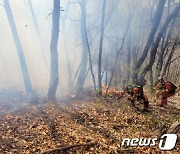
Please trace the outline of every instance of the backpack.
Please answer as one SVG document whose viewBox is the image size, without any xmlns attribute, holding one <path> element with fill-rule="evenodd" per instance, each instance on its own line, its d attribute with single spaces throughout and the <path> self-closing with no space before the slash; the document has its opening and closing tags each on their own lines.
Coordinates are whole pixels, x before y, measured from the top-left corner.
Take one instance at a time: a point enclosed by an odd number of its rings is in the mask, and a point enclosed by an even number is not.
<svg viewBox="0 0 180 154">
<path fill-rule="evenodd" d="M 133 96 L 133 89 L 135 88 L 139 88 L 140 90 L 138 95 L 141 97 L 143 96 L 143 87 L 138 85 L 129 85 L 125 88 L 127 89 L 125 90 L 129 95 Z"/>
<path fill-rule="evenodd" d="M 170 83 L 171 84 L 171 88 L 169 92 L 175 92 L 177 88 L 172 82 L 168 81 L 164 82 L 166 83 Z"/>
<path fill-rule="evenodd" d="M 132 85 L 129 85 L 124 88 L 126 92 L 130 95 L 132 95 L 132 91 L 133 87 Z"/>
<path fill-rule="evenodd" d="M 163 82 L 157 81 L 154 87 L 159 87 L 157 89 L 161 90 L 165 90 L 166 88 L 165 82 L 166 83 L 164 80 Z"/>
</svg>

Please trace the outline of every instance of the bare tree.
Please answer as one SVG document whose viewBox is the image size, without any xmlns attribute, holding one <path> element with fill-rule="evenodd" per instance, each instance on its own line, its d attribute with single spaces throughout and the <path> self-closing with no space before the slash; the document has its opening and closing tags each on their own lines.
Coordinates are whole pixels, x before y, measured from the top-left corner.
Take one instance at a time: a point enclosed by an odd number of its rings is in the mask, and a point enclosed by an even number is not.
<svg viewBox="0 0 180 154">
<path fill-rule="evenodd" d="M 87 46 L 88 52 L 89 61 L 90 69 L 93 81 L 94 87 L 95 91 L 96 89 L 96 83 L 94 74 L 92 65 L 92 61 L 90 48 L 88 38 L 87 32 L 87 28 L 86 15 L 87 17 L 86 12 L 86 0 L 84 0 L 84 2 L 85 3 L 81 4 L 81 9 L 83 20 L 85 37 L 85 41 Z"/>
<path fill-rule="evenodd" d="M 122 42 L 120 47 L 117 52 L 114 64 L 112 70 L 112 72 L 110 80 L 107 88 L 106 91 L 106 93 L 111 85 L 112 80 L 114 75 L 116 66 L 117 64 L 118 58 L 123 48 L 126 37 L 129 30 L 129 29 L 133 15 L 133 13 L 130 13 L 130 16 L 128 21 L 126 30 L 122 39 Z"/>
<path fill-rule="evenodd" d="M 86 13 L 86 9 L 85 11 L 82 12 L 81 10 L 81 27 L 80 32 L 81 30 L 82 47 L 82 55 L 80 67 L 79 72 L 77 79 L 76 85 L 75 88 L 76 86 L 76 91 L 81 91 L 83 90 L 83 86 L 85 81 L 87 66 L 88 56 L 88 50 L 86 42 L 87 43 L 85 40 L 86 40 L 85 31 L 85 27 L 83 13 Z M 84 7 L 85 10 L 86 0 L 84 2 L 83 0 L 79 2 L 80 6 L 80 7 Z"/>
<path fill-rule="evenodd" d="M 160 41 L 168 26 L 171 21 L 175 18 L 176 18 L 177 15 L 180 9 L 180 5 L 176 7 L 176 8 L 167 18 L 159 33 L 158 34 L 153 46 L 151 49 L 150 54 L 150 59 L 149 64 L 145 67 L 143 71 L 142 70 L 141 78 L 144 78 L 146 74 L 152 67 L 155 61 L 155 59 L 157 51 Z"/>
<path fill-rule="evenodd" d="M 165 64 L 164 68 L 162 72 L 162 77 L 164 77 L 168 69 L 169 66 L 170 68 L 172 58 L 174 53 L 175 53 L 175 48 L 176 50 L 177 45 L 179 45 L 180 43 L 178 39 L 179 39 L 179 32 L 176 37 L 173 45 L 171 51 Z"/>
<path fill-rule="evenodd" d="M 5 10 L 8 20 L 10 27 L 13 37 L 17 51 L 20 63 L 22 73 L 24 81 L 25 87 L 27 93 L 30 94 L 30 101 L 35 102 L 36 98 L 32 87 L 30 78 L 26 62 L 23 49 L 21 43 L 17 30 L 14 19 L 12 13 L 9 2 L 9 0 L 4 0 L 3 3 L 4 1 L 4 6 Z"/>
<path fill-rule="evenodd" d="M 168 34 L 165 34 L 168 36 L 163 36 L 161 45 L 160 49 L 160 53 L 158 55 L 157 64 L 156 65 L 155 80 L 157 80 L 157 78 L 160 74 L 160 73 L 162 70 L 163 65 L 165 56 L 163 56 L 167 53 L 165 52 L 168 48 L 170 43 L 169 39 L 170 41 L 170 36 L 172 32 L 171 31 L 173 30 L 169 30 Z"/>
<path fill-rule="evenodd" d="M 129 35 L 127 43 L 128 48 L 127 46 L 127 82 L 128 84 L 130 77 L 130 72 L 131 74 L 130 70 L 131 58 L 131 31 L 129 28 Z"/>
<path fill-rule="evenodd" d="M 98 92 L 101 97 L 102 93 L 102 79 L 101 72 L 102 66 L 101 68 L 102 62 L 102 53 L 103 49 L 102 51 L 103 44 L 104 30 L 104 24 L 105 12 L 106 4 L 106 0 L 103 0 L 102 13 L 101 22 L 101 26 L 100 30 L 101 28 L 100 37 L 99 51 L 98 64 L 98 89 L 99 87 Z"/>
<path fill-rule="evenodd" d="M 50 48 L 51 54 L 51 62 L 50 79 L 50 83 L 48 91 L 48 99 L 51 101 L 55 101 L 56 97 L 56 93 L 58 84 L 59 77 L 58 66 L 58 53 L 57 49 L 59 34 L 59 26 L 60 10 L 60 0 L 54 0 L 53 5 L 52 22 L 52 32 Z"/>
<path fill-rule="evenodd" d="M 134 82 L 138 82 L 138 71 L 142 65 L 146 57 L 151 46 L 154 39 L 155 34 L 158 28 L 159 24 L 160 23 L 164 8 L 165 2 L 165 0 L 161 0 L 163 1 L 159 1 L 159 3 L 157 7 L 157 9 L 154 16 L 154 24 L 151 29 L 151 31 L 149 35 L 145 46 L 141 56 L 140 57 L 136 64 L 134 74 L 133 73 Z"/>
<path fill-rule="evenodd" d="M 76 91 L 77 89 L 78 91 L 83 89 L 84 82 L 87 76 L 86 74 L 87 70 L 87 57 L 89 57 L 90 69 L 93 81 L 94 87 L 95 91 L 96 90 L 96 86 L 95 77 L 93 72 L 92 63 L 91 53 L 89 43 L 87 31 L 87 25 L 86 21 L 87 13 L 86 8 L 87 0 L 83 0 L 78 4 L 80 4 L 81 12 L 81 35 L 83 48 L 82 59 L 80 66 L 80 70 L 79 75 L 77 79 L 76 87 Z"/>
</svg>

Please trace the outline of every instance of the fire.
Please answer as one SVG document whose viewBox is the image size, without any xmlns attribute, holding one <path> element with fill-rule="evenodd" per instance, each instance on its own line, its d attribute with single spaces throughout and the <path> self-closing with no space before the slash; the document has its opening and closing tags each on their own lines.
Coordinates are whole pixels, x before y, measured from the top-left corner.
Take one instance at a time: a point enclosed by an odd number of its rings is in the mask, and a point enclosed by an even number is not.
<svg viewBox="0 0 180 154">
<path fill-rule="evenodd" d="M 108 92 L 106 89 L 102 90 L 102 96 L 110 95 L 111 96 L 116 96 L 114 95 L 118 96 L 122 96 L 126 93 L 123 91 L 119 91 L 114 89 L 116 88 L 110 87 L 108 90 Z"/>
<path fill-rule="evenodd" d="M 75 98 L 77 96 L 74 94 L 70 94 L 71 99 L 72 98 Z"/>
</svg>

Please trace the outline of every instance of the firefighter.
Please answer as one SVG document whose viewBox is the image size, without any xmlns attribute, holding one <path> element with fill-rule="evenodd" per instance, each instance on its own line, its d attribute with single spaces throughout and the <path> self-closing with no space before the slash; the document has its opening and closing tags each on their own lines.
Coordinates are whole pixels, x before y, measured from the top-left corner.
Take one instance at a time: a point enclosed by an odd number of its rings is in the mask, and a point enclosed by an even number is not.
<svg viewBox="0 0 180 154">
<path fill-rule="evenodd" d="M 126 89 L 127 93 L 131 95 L 131 102 L 134 106 L 134 104 L 136 100 L 141 101 L 142 99 L 144 106 L 144 111 L 148 111 L 149 103 L 147 96 L 145 95 L 144 94 L 143 88 L 146 83 L 145 79 L 144 81 L 143 79 L 138 85 L 132 86 Z"/>
<path fill-rule="evenodd" d="M 160 98 L 159 105 L 163 107 L 165 105 L 167 105 L 168 98 L 174 95 L 175 95 L 176 90 L 177 88 L 174 84 L 169 81 L 164 81 L 164 79 L 159 77 L 157 82 L 155 86 L 155 88 L 157 91 L 156 95 L 158 100 L 159 96 Z"/>
</svg>

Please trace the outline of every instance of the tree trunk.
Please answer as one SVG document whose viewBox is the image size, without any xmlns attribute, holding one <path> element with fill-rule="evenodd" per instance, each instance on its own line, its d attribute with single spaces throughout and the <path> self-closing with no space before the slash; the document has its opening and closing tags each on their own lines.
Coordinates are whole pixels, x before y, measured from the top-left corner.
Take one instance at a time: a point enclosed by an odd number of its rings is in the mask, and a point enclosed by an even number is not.
<svg viewBox="0 0 180 154">
<path fill-rule="evenodd" d="M 157 63 L 156 68 L 155 80 L 157 80 L 158 76 L 160 76 L 160 72 L 161 72 L 164 60 L 163 56 L 164 57 L 165 50 L 167 49 L 169 43 L 167 42 L 169 42 L 170 30 L 167 35 L 167 38 L 165 35 L 167 34 L 164 34 L 164 36 L 162 40 L 161 49 L 159 54 Z M 165 36 L 166 37 L 166 41 L 165 38 Z"/>
<path fill-rule="evenodd" d="M 132 76 L 132 82 L 135 83 L 137 82 L 138 78 L 138 74 L 137 70 L 135 70 L 135 67 L 137 63 L 139 52 L 139 48 L 137 47 L 133 47 L 132 49 L 133 53 L 132 51 L 133 63 L 133 70 L 135 71 L 137 71 L 133 73 Z"/>
<path fill-rule="evenodd" d="M 178 32 L 178 34 L 172 48 L 166 63 L 163 70 L 162 75 L 163 78 L 166 73 L 168 67 L 171 63 L 171 60 L 175 51 L 176 45 L 178 44 L 179 34 Z"/>
<path fill-rule="evenodd" d="M 98 66 L 98 89 L 99 87 L 98 92 L 101 97 L 102 95 L 102 80 L 101 71 L 102 67 L 101 69 L 102 61 L 102 48 L 103 44 L 104 30 L 104 24 L 105 12 L 106 4 L 106 0 L 104 0 L 103 3 L 102 10 L 101 25 L 100 40 L 99 51 Z"/>
<path fill-rule="evenodd" d="M 169 24 L 172 20 L 172 19 L 176 18 L 177 13 L 178 14 L 180 7 L 180 6 L 177 6 L 175 10 L 169 15 L 161 29 L 160 32 L 159 32 L 154 44 L 151 50 L 150 55 L 150 59 L 149 63 L 144 69 L 141 75 L 141 78 L 144 78 L 146 74 L 152 67 L 154 63 L 158 47 L 161 39 Z"/>
<path fill-rule="evenodd" d="M 149 74 L 150 76 L 149 75 L 150 79 L 150 85 L 152 88 L 154 84 L 152 83 L 154 83 L 153 76 L 153 72 L 151 67 Z"/>
<path fill-rule="evenodd" d="M 82 59 L 81 57 L 82 61 L 81 59 L 80 69 L 77 80 L 76 85 L 76 91 L 82 91 L 83 89 L 83 87 L 86 77 L 87 64 L 88 58 L 88 51 L 86 39 L 85 29 L 86 29 L 84 22 L 85 22 L 84 19 L 84 15 L 83 15 L 84 13 L 86 17 L 86 7 L 85 9 L 86 4 L 86 0 L 85 1 L 81 1 L 80 3 L 80 7 L 83 7 L 83 9 L 80 9 L 84 11 L 81 11 L 81 32 L 82 46 L 83 50 L 82 48 Z"/>
<path fill-rule="evenodd" d="M 8 20 L 10 27 L 13 37 L 17 51 L 20 63 L 22 73 L 24 81 L 25 87 L 26 92 L 31 95 L 30 100 L 34 102 L 36 99 L 35 94 L 34 94 L 30 79 L 28 70 L 24 54 L 23 50 L 18 34 L 16 26 L 14 20 L 10 6 L 9 1 L 10 0 L 4 0 L 4 4 L 5 10 Z"/>
<path fill-rule="evenodd" d="M 76 86 L 76 91 L 81 91 L 83 90 L 83 86 L 85 81 L 86 72 L 87 68 L 88 52 L 87 47 L 85 43 L 85 37 L 84 32 L 82 27 L 81 29 L 82 45 L 82 58 L 80 66 L 80 68 L 76 84 L 75 88 Z"/>
<path fill-rule="evenodd" d="M 128 49 L 127 54 L 127 83 L 129 83 L 130 76 L 131 70 L 130 72 L 131 65 L 130 67 L 131 61 L 131 29 L 129 29 L 129 35 L 127 43 L 127 51 Z"/>
<path fill-rule="evenodd" d="M 170 40 L 172 33 L 172 29 L 176 20 L 176 18 L 174 18 L 170 27 L 172 27 L 169 31 L 167 35 L 168 36 L 165 36 L 167 34 L 165 33 L 162 41 L 161 50 L 159 55 L 157 64 L 156 69 L 156 74 L 155 78 L 156 76 L 155 80 L 157 80 L 158 76 L 160 76 L 161 71 L 162 71 L 164 60 L 165 57 L 167 53 L 165 51 L 167 50 L 168 53 L 168 48 L 170 44 Z M 165 41 L 165 37 L 166 37 L 166 39 Z"/>
<path fill-rule="evenodd" d="M 82 15 L 83 19 L 84 29 L 85 36 L 85 40 L 88 51 L 90 69 L 93 81 L 95 92 L 96 90 L 96 83 L 94 74 L 92 66 L 92 62 L 91 53 L 90 49 L 89 44 L 87 33 L 86 17 L 86 1 L 84 0 L 81 6 Z"/>
<path fill-rule="evenodd" d="M 108 70 L 106 68 L 105 72 L 106 70 L 105 75 L 105 86 L 109 85 L 108 84 Z"/>
<path fill-rule="evenodd" d="M 59 24 L 60 8 L 60 0 L 54 0 L 53 8 L 52 19 L 52 32 L 50 48 L 51 56 L 51 62 L 50 79 L 50 83 L 48 91 L 48 99 L 51 101 L 55 101 L 56 97 L 56 93 L 58 84 L 59 77 L 58 68 L 58 54 L 57 49 L 59 34 Z"/>
<path fill-rule="evenodd" d="M 162 17 L 163 12 L 164 8 L 164 7 L 166 0 L 160 0 L 155 14 L 154 17 L 154 24 L 151 29 L 151 31 L 148 38 L 144 49 L 141 56 L 138 61 L 135 67 L 134 75 L 132 76 L 137 77 L 138 73 L 138 71 L 142 65 L 147 55 L 152 43 L 154 39 L 155 34 L 157 30 Z M 138 82 L 137 80 L 136 82 Z"/>
</svg>

